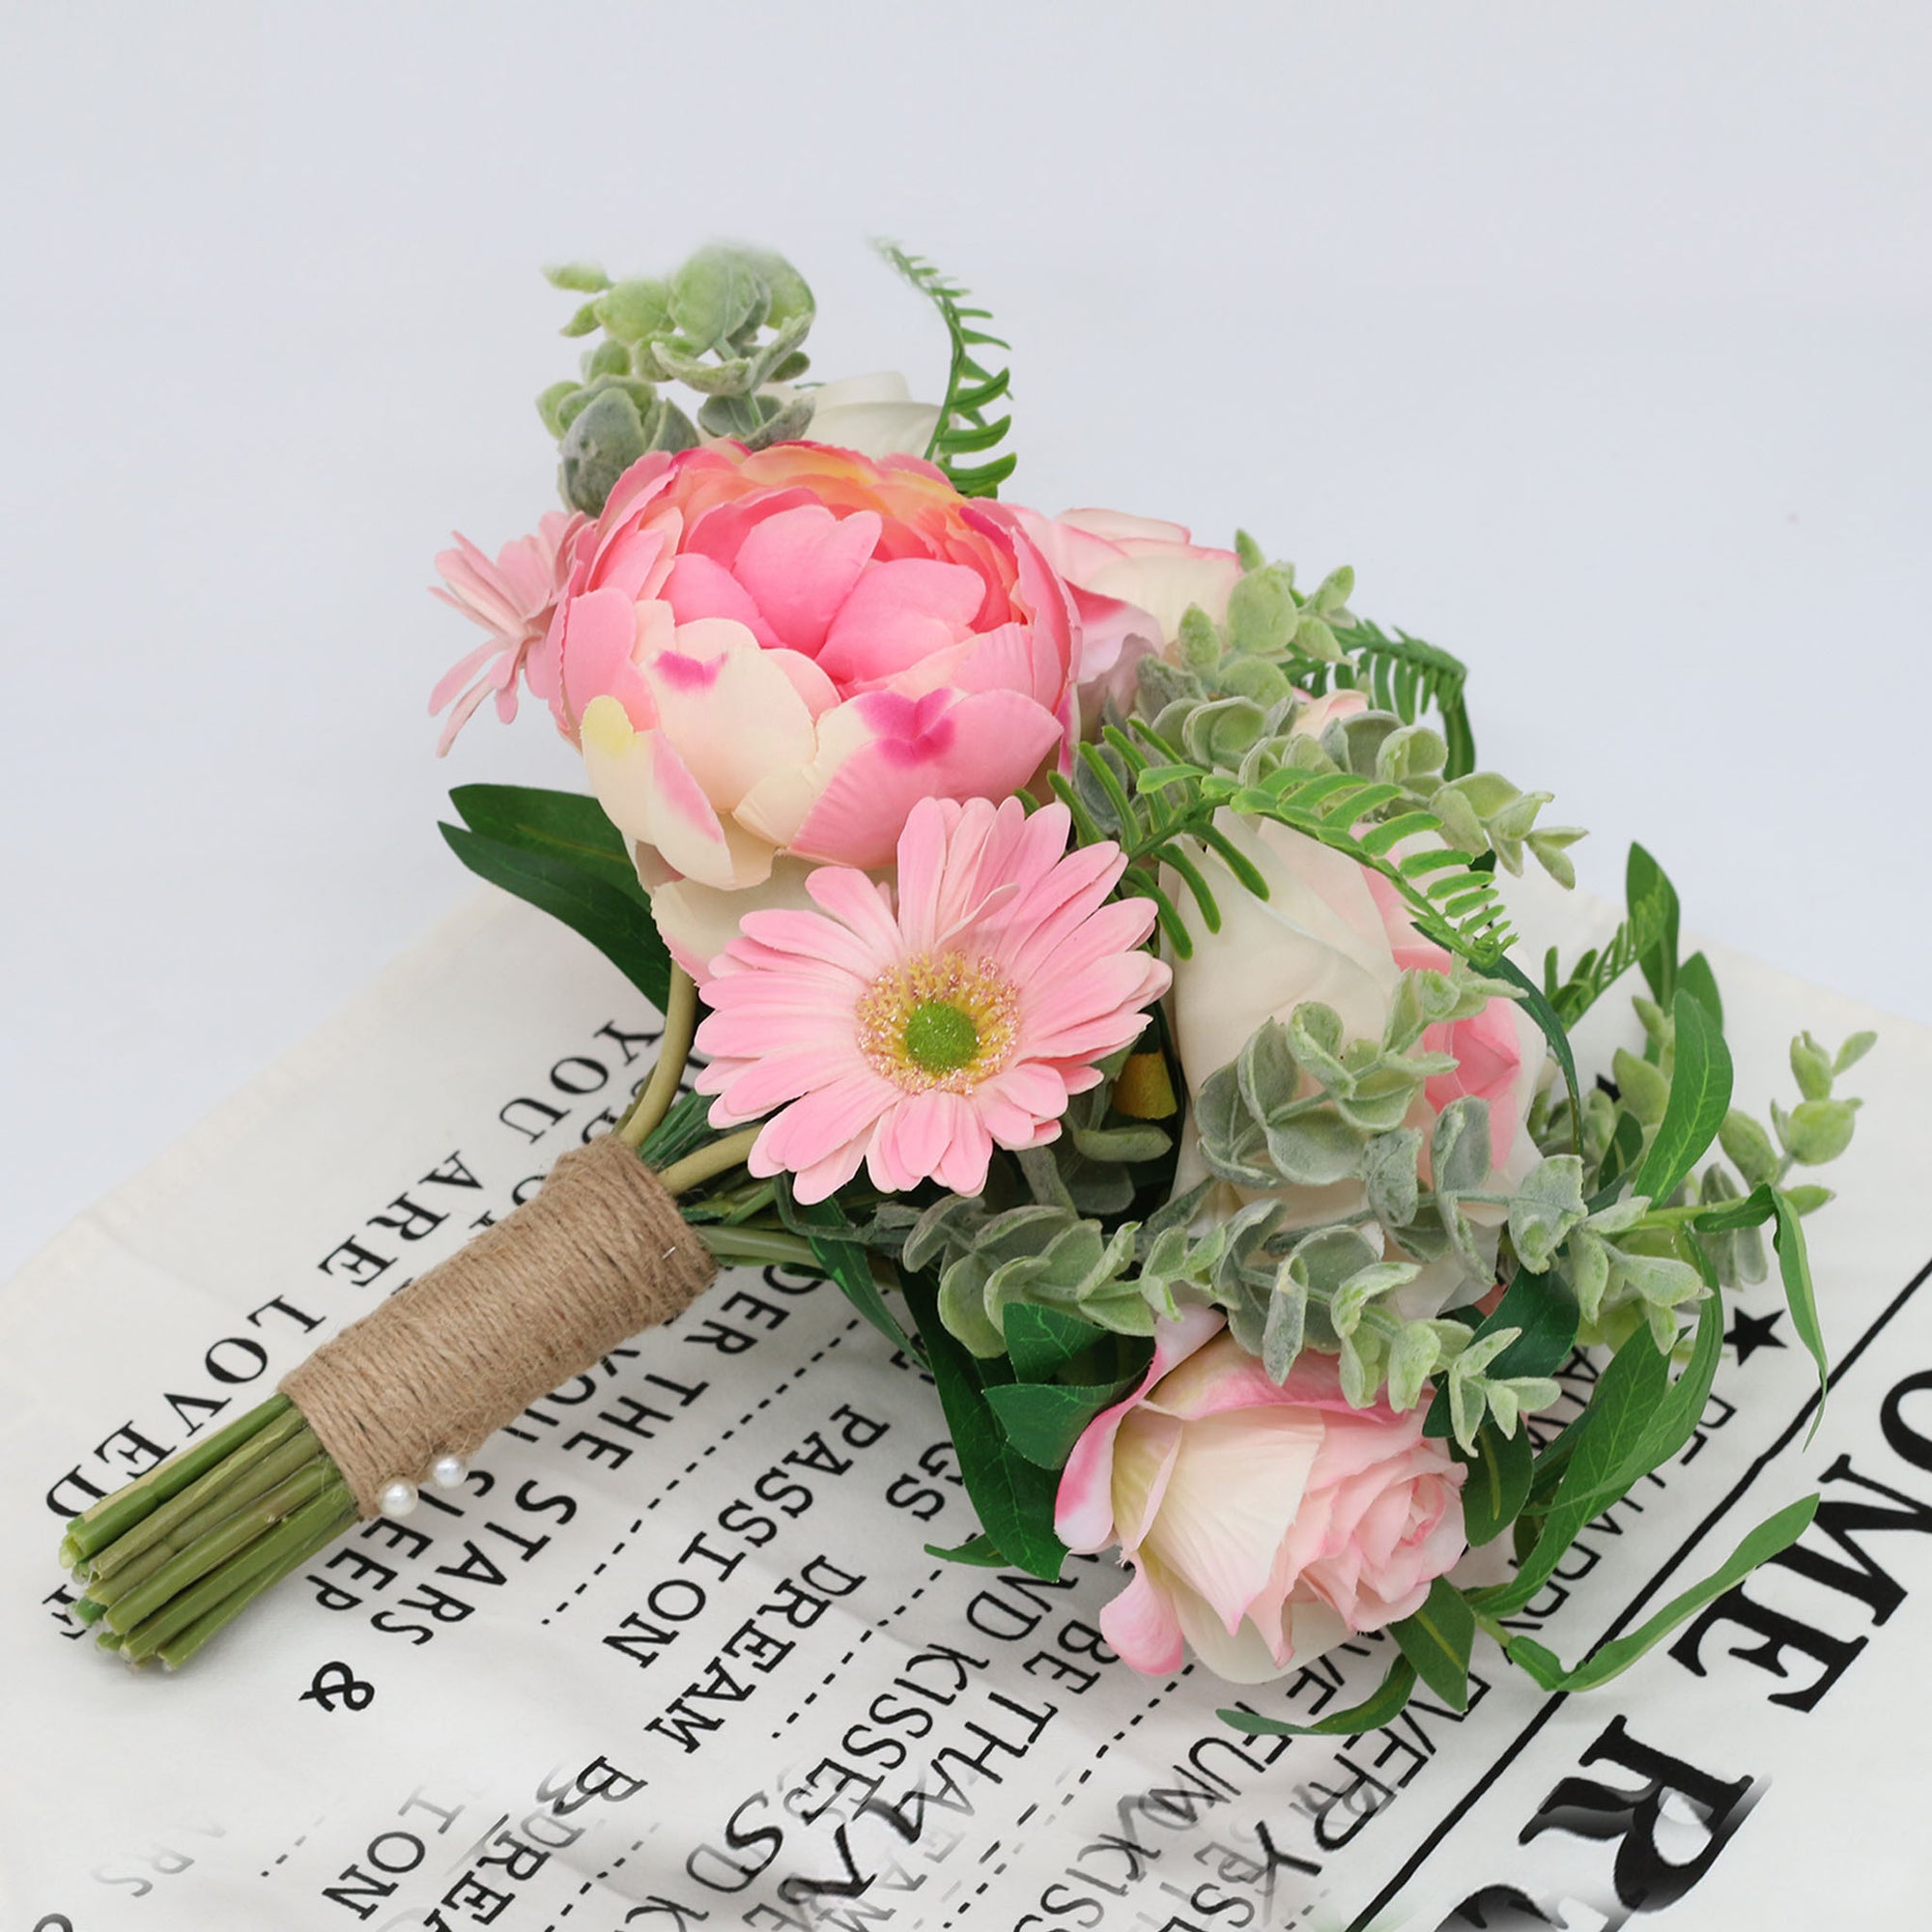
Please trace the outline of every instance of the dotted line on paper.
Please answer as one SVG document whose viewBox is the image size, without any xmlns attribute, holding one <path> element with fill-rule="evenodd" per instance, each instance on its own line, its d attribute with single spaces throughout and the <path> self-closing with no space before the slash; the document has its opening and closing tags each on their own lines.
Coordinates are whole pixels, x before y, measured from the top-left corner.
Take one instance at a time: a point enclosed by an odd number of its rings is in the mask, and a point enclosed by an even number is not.
<svg viewBox="0 0 1932 1932">
<path fill-rule="evenodd" d="M 940 1566 L 929 1573 L 924 1582 L 911 1589 L 904 1600 L 891 1611 L 860 1631 L 854 1644 L 838 1661 L 838 1664 L 822 1679 L 819 1687 L 807 1694 L 798 1707 L 787 1714 L 783 1720 L 783 1727 L 771 1733 L 773 1742 L 781 1740 L 783 1728 L 789 1728 L 817 1698 L 834 1683 L 876 1632 L 886 1630 L 924 1595 L 927 1589 L 946 1573 Z"/>
<path fill-rule="evenodd" d="M 1112 1748 L 1125 1740 L 1194 1670 L 1190 1662 L 1103 1744 L 1095 1749 L 1094 1757 L 1058 1800 L 1064 1809 L 1089 1781 L 1101 1761 Z M 1019 1847 L 1015 1845 L 1014 1852 L 1001 1859 L 945 1918 L 939 1932 L 949 1932 L 1008 1870 Z M 983 1867 L 1000 1850 L 1004 1841 L 996 1838 L 980 1855 L 978 1863 Z M 1017 1818 L 1012 1829 L 1016 1833 L 1037 1813 L 1038 1804 L 1032 1804 Z M 958 1889 L 955 1885 L 943 1897 L 949 1902 Z"/>
<path fill-rule="evenodd" d="M 855 1316 L 844 1328 L 789 1374 L 771 1394 L 764 1397 L 707 1446 L 645 1504 L 646 1515 L 653 1511 L 725 1442 L 730 1440 L 836 1348 L 861 1323 Z M 640 1531 L 645 1518 L 635 1520 L 606 1558 L 598 1563 L 541 1622 L 546 1627 L 565 1612 L 609 1567 Z"/>
<path fill-rule="evenodd" d="M 608 1865 L 582 1883 L 575 1897 L 565 1902 L 558 1910 L 556 1917 L 546 1929 L 546 1932 L 556 1932 L 557 1925 L 574 1911 L 576 1907 L 599 1886 L 609 1880 L 629 1859 L 640 1850 L 657 1826 L 653 1825 L 646 1833 L 631 1843 L 624 1852 L 613 1858 Z"/>
<path fill-rule="evenodd" d="M 1174 1678 L 1169 1681 L 1107 1741 L 1097 1747 L 1093 1762 L 1084 1767 L 1059 1800 L 1062 1809 L 1068 1805 L 1093 1776 L 1099 1763 L 1114 1747 L 1120 1744 L 1152 1713 L 1193 1671 L 1194 1665 L 1190 1661 Z"/>
<path fill-rule="evenodd" d="M 318 1818 L 300 1834 L 296 1837 L 289 1847 L 272 1861 L 271 1866 L 263 1868 L 259 1876 L 265 1879 L 270 1878 L 274 1869 L 285 1863 L 291 1856 L 304 1844 L 309 1833 L 320 1827 L 326 1821 Z"/>
</svg>

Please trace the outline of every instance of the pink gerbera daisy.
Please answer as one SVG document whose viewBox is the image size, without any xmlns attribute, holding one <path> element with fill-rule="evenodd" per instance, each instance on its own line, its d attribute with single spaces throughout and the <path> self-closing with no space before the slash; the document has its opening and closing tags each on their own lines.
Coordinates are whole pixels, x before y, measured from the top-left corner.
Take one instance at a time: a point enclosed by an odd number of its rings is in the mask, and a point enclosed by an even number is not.
<svg viewBox="0 0 1932 1932">
<path fill-rule="evenodd" d="M 432 592 L 482 627 L 490 637 L 457 663 L 438 684 L 429 701 L 432 714 L 454 702 L 439 742 L 439 755 L 447 752 L 457 733 L 481 702 L 494 692 L 499 716 L 506 724 L 516 717 L 518 680 L 531 648 L 545 638 L 564 578 L 569 574 L 575 538 L 588 520 L 577 513 L 550 512 L 541 519 L 537 532 L 506 543 L 494 560 L 458 532 L 455 549 L 439 554 L 435 563 L 445 583 Z"/>
<path fill-rule="evenodd" d="M 697 1078 L 699 1091 L 717 1095 L 711 1122 L 730 1126 L 771 1115 L 748 1160 L 753 1175 L 791 1172 L 798 1200 L 822 1201 L 853 1177 L 863 1160 L 881 1191 L 903 1192 L 930 1178 L 965 1195 L 982 1191 L 994 1144 L 1017 1151 L 1053 1141 L 1070 1096 L 1100 1082 L 1098 1061 L 1133 1040 L 1170 980 L 1169 968 L 1140 949 L 1155 923 L 1153 903 L 1138 898 L 1106 903 L 1126 861 L 1111 842 L 1066 853 L 1069 814 L 1058 804 L 1031 815 L 1012 797 L 1001 803 L 925 799 L 914 807 L 897 844 L 897 897 L 857 868 L 819 867 L 806 880 L 819 910 L 753 910 L 712 968 L 704 995 L 712 1009 L 696 1041 L 711 1061 Z"/>
</svg>

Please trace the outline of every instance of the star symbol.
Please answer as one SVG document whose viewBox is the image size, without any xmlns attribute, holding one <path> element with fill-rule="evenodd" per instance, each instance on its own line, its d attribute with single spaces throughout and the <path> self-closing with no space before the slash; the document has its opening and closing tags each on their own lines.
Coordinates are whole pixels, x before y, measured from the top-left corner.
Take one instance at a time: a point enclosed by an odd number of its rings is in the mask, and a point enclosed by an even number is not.
<svg viewBox="0 0 1932 1932">
<path fill-rule="evenodd" d="M 1737 1350 L 1737 1359 L 1742 1366 L 1755 1350 L 1764 1348 L 1783 1349 L 1788 1345 L 1773 1331 L 1784 1311 L 1776 1310 L 1764 1317 L 1752 1316 L 1739 1310 L 1724 1339 Z"/>
</svg>

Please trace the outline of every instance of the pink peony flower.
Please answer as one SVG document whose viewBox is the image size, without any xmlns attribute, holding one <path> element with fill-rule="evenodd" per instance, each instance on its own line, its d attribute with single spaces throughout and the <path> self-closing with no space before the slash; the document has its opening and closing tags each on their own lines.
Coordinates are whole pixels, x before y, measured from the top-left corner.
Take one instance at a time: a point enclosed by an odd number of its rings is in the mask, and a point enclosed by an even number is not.
<svg viewBox="0 0 1932 1932">
<path fill-rule="evenodd" d="M 1460 1488 L 1465 1473 L 1441 1443 L 1423 1436 L 1421 1408 L 1401 1416 L 1381 1405 L 1354 1411 L 1342 1395 L 1334 1358 L 1304 1352 L 1281 1388 L 1223 1331 L 1219 1313 L 1196 1308 L 1156 1326 L 1154 1358 L 1137 1393 L 1095 1417 L 1078 1438 L 1057 1492 L 1056 1531 L 1071 1550 L 1091 1553 L 1116 1543 L 1134 1578 L 1099 1614 L 1105 1638 L 1134 1669 L 1164 1676 L 1181 1664 L 1184 1642 L 1215 1674 L 1234 1682 L 1264 1682 L 1357 1633 L 1378 1629 L 1411 1614 L 1466 1548 Z"/>
<path fill-rule="evenodd" d="M 696 1047 L 712 1058 L 696 1084 L 717 1097 L 710 1120 L 722 1127 L 771 1116 L 749 1158 L 753 1175 L 791 1172 L 800 1201 L 821 1201 L 852 1178 L 863 1160 L 879 1189 L 903 1192 L 929 1179 L 967 1195 L 983 1190 L 994 1145 L 1021 1151 L 1053 1141 L 1069 1097 L 1100 1082 L 1097 1062 L 1137 1037 L 1169 980 L 1168 968 L 1140 949 L 1154 925 L 1154 906 L 1144 898 L 1106 902 L 1125 865 L 1118 847 L 1101 843 L 1067 854 L 1068 813 L 1056 804 L 1028 816 L 1017 798 L 1001 802 L 923 800 L 912 807 L 896 845 L 897 897 L 854 868 L 822 867 L 805 884 L 818 910 L 755 909 L 713 966 Z"/>
<path fill-rule="evenodd" d="M 495 692 L 499 719 L 510 723 L 518 711 L 517 684 L 530 650 L 546 636 L 570 561 L 574 540 L 587 521 L 579 513 L 547 513 L 535 534 L 511 540 L 494 561 L 458 532 L 454 549 L 439 554 L 435 563 L 446 585 L 432 592 L 487 631 L 490 640 L 468 653 L 436 686 L 428 706 L 433 715 L 454 702 L 438 746 L 439 755 L 446 753 L 456 734 L 488 695 Z"/>
<path fill-rule="evenodd" d="M 792 442 L 751 454 L 733 443 L 641 459 L 617 482 L 599 520 L 578 539 L 570 580 L 527 676 L 582 748 L 596 795 L 633 844 L 661 928 L 678 962 L 699 977 L 753 904 L 805 904 L 801 884 L 810 865 L 885 866 L 919 799 L 1007 798 L 1061 755 L 1072 727 L 1076 624 L 1068 592 L 1009 510 L 963 499 L 936 469 L 908 455 L 871 461 L 848 451 Z"/>
<path fill-rule="evenodd" d="M 1232 588 L 1242 574 L 1238 557 L 1231 551 L 1194 545 L 1185 526 L 1100 509 L 1068 510 L 1055 520 L 1022 508 L 1015 513 L 1049 562 L 1071 586 L 1083 632 L 1079 673 L 1083 716 L 1096 715 L 1107 695 L 1123 706 L 1132 696 L 1135 668 L 1145 657 L 1163 654 L 1178 639 L 1181 617 L 1189 605 L 1198 605 L 1217 623 L 1224 620 Z"/>
</svg>

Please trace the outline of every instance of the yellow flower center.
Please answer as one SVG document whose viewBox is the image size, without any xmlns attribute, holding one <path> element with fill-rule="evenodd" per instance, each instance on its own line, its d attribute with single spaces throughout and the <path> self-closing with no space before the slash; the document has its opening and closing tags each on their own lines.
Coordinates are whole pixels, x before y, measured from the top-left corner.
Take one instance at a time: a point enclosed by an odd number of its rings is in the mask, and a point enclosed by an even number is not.
<svg viewBox="0 0 1932 1932">
<path fill-rule="evenodd" d="M 917 958 L 879 977 L 861 998 L 856 1009 L 860 1048 L 876 1070 L 909 1093 L 940 1088 L 967 1093 L 1001 1068 L 1012 1045 L 1019 1010 L 1014 989 L 990 964 L 952 954 Z"/>
</svg>

